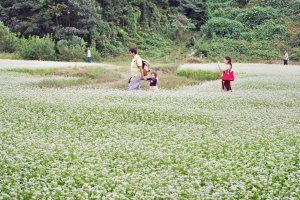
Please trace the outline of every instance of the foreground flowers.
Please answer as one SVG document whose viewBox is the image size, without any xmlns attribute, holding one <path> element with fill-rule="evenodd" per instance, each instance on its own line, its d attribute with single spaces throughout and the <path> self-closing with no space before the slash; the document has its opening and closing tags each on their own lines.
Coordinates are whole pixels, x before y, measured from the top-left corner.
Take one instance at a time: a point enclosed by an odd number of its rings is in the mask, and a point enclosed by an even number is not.
<svg viewBox="0 0 300 200">
<path fill-rule="evenodd" d="M 42 78 L 14 73 L 0 73 L 0 195 L 1 199 L 47 199 L 51 198 L 92 199 L 144 199 L 167 198 L 176 199 L 185 198 L 216 199 L 220 198 L 241 199 L 257 198 L 272 199 L 298 199 L 300 195 L 299 145 L 300 141 L 300 89 L 300 67 L 290 66 L 284 72 L 279 66 L 249 65 L 235 67 L 238 79 L 234 83 L 234 93 L 221 93 L 219 81 L 207 82 L 201 85 L 187 87 L 172 91 L 162 91 L 154 95 L 147 92 L 131 93 L 125 91 L 92 89 L 41 89 L 27 86 L 31 83 Z M 205 68 L 210 66 L 199 66 Z"/>
</svg>

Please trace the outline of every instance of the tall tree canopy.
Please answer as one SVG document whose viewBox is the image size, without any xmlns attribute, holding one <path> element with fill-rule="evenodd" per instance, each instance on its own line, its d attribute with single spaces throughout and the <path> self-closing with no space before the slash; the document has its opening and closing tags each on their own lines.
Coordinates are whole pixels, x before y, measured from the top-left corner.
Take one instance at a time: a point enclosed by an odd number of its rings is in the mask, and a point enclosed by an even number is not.
<svg viewBox="0 0 300 200">
<path fill-rule="evenodd" d="M 175 34 L 177 28 L 172 29 L 172 22 L 174 25 L 174 15 L 179 16 L 178 21 L 182 21 L 184 17 L 195 24 L 195 26 L 187 26 L 187 28 L 194 27 L 198 28 L 206 21 L 205 8 L 205 0 L 119 0 L 2 0 L 0 3 L 1 9 L 0 20 L 4 22 L 13 32 L 18 32 L 25 36 L 34 35 L 39 35 L 52 34 L 54 38 L 58 40 L 67 38 L 71 35 L 76 35 L 90 42 L 95 37 L 104 34 L 108 37 L 117 29 L 120 28 L 130 34 L 135 34 L 140 31 L 145 30 L 163 33 L 167 31 L 171 31 Z"/>
</svg>

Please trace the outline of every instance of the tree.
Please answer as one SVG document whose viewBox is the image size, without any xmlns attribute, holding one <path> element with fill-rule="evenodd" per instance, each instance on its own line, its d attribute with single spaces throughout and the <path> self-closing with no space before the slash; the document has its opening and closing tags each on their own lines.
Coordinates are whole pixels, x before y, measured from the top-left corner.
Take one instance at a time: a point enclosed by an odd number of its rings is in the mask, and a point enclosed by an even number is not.
<svg viewBox="0 0 300 200">
<path fill-rule="evenodd" d="M 201 26 L 205 23 L 207 19 L 206 4 L 206 0 L 182 0 L 182 6 L 184 13 L 187 17 L 191 19 L 197 29 L 199 30 Z"/>
</svg>

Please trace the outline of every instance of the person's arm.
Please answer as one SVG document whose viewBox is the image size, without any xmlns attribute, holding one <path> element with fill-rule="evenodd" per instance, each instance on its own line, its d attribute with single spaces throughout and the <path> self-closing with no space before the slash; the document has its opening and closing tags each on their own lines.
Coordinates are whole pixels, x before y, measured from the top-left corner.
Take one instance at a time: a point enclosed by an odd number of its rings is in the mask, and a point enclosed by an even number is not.
<svg viewBox="0 0 300 200">
<path fill-rule="evenodd" d="M 226 65 L 225 68 L 222 69 L 222 71 L 224 71 L 231 70 L 231 66 L 230 65 Z"/>
<path fill-rule="evenodd" d="M 218 66 L 217 67 L 220 72 L 222 71 L 221 68 L 219 60 L 218 62 Z"/>
<path fill-rule="evenodd" d="M 222 68 L 220 63 L 218 60 L 218 68 L 220 72 L 226 71 L 230 69 L 231 68 L 227 65 L 226 64 L 225 68 Z"/>
<path fill-rule="evenodd" d="M 226 71 L 231 69 L 231 66 L 227 65 L 226 64 L 224 68 L 221 68 L 220 62 L 218 62 L 218 68 L 220 72 Z"/>
<path fill-rule="evenodd" d="M 142 67 L 142 60 L 143 59 L 139 58 L 137 60 L 137 67 L 139 68 L 140 74 L 140 79 L 142 80 L 146 79 L 144 77 L 144 75 Z"/>
</svg>

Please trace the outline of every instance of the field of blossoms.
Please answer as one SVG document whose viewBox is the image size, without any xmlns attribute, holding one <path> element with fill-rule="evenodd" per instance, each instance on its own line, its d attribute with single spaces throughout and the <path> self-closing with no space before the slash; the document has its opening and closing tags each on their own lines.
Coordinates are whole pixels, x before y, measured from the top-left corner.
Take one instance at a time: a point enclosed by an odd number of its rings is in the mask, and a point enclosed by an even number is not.
<svg viewBox="0 0 300 200">
<path fill-rule="evenodd" d="M 220 90 L 220 80 L 208 81 L 198 85 L 182 87 L 172 90 L 161 90 L 157 94 L 145 91 L 134 92 L 112 89 L 69 87 L 70 88 L 43 88 L 35 87 L 30 84 L 45 79 L 63 78 L 52 76 L 46 77 L 6 71 L 10 67 L 1 64 L 0 72 L 0 199 L 300 199 L 300 66 L 291 66 L 256 64 L 235 64 L 236 79 L 233 83 L 233 92 L 225 93 Z M 201 65 L 182 65 L 184 69 L 194 69 L 216 70 L 215 63 Z M 33 63 L 30 67 L 41 67 L 39 63 Z"/>
</svg>

